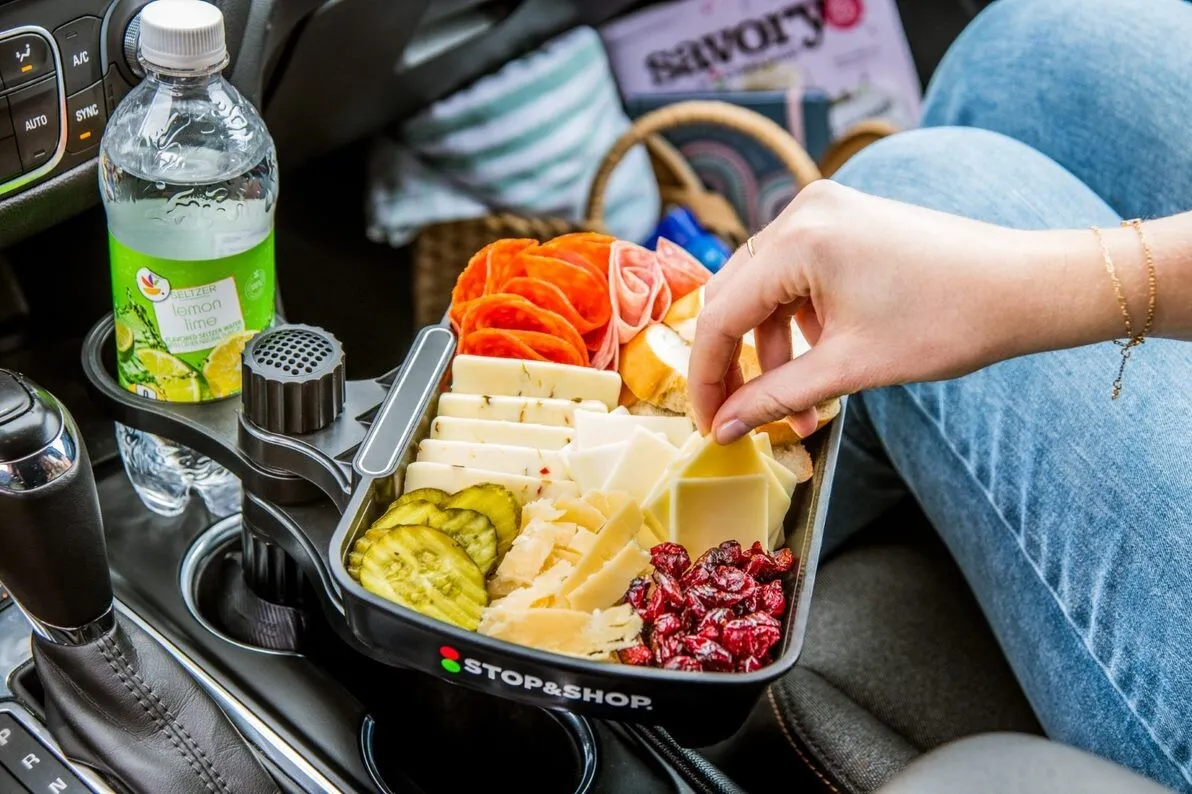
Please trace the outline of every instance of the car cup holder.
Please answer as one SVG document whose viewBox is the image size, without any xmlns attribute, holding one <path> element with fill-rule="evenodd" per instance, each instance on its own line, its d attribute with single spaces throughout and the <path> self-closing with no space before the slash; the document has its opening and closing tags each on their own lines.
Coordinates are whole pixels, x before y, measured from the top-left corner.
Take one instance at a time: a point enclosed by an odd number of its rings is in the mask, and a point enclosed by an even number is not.
<svg viewBox="0 0 1192 794">
<path fill-rule="evenodd" d="M 346 550 L 398 491 L 400 479 L 428 428 L 440 393 L 448 384 L 456 337 L 446 323 L 422 329 L 403 365 L 376 379 L 347 380 L 342 347 L 330 333 L 307 325 L 283 325 L 258 333 L 244 348 L 242 397 L 192 405 L 156 401 L 126 391 L 117 384 L 113 318 L 109 315 L 94 327 L 83 343 L 83 366 L 90 385 L 116 422 L 179 442 L 217 461 L 241 479 L 244 491 L 240 530 L 242 579 L 256 599 L 244 598 L 234 615 L 265 615 L 268 631 L 254 631 L 251 625 L 215 625 L 196 588 L 190 600 L 212 629 L 248 646 L 280 652 L 302 649 L 303 625 L 296 617 L 317 606 L 334 632 L 352 649 L 395 668 L 413 668 L 436 678 L 533 706 L 614 720 L 659 745 L 707 746 L 734 733 L 768 683 L 791 667 L 801 649 L 842 422 L 839 417 L 806 444 L 815 461 L 813 477 L 787 515 L 787 544 L 800 562 L 784 581 L 789 606 L 781 649 L 774 664 L 753 673 L 699 674 L 587 662 L 505 643 L 434 620 L 371 595 L 345 573 Z M 283 608 L 273 612 L 258 602 Z"/>
</svg>

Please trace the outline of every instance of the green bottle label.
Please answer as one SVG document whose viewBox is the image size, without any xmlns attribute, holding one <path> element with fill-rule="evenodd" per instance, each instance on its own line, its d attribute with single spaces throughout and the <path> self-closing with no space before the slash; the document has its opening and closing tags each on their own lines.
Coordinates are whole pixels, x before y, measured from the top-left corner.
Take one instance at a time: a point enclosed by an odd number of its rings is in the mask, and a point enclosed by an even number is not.
<svg viewBox="0 0 1192 794">
<path fill-rule="evenodd" d="M 251 336 L 273 324 L 275 307 L 274 235 L 272 231 L 258 244 L 238 254 L 207 260 L 182 261 L 147 255 L 126 246 L 109 233 L 119 385 L 147 398 L 178 402 L 203 402 L 239 394 L 241 387 L 241 352 Z"/>
</svg>

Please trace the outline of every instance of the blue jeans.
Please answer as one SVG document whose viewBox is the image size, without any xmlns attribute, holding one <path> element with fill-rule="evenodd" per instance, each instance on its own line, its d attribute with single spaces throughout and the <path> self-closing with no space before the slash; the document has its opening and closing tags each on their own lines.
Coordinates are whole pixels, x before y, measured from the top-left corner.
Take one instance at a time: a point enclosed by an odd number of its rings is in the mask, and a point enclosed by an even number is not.
<svg viewBox="0 0 1192 794">
<path fill-rule="evenodd" d="M 1119 401 L 1109 399 L 1121 352 L 1110 343 L 1010 360 L 958 380 L 872 390 L 851 400 L 826 545 L 828 551 L 908 493 L 917 500 L 957 560 L 1048 735 L 1114 760 L 1179 791 L 1192 791 L 1192 344 L 1152 339 L 1134 352 Z M 840 181 L 867 192 L 1012 227 L 1029 228 L 1112 226 L 1122 218 L 1163 216 L 1192 209 L 1192 6 L 1178 0 L 998 0 L 975 20 L 948 53 L 927 93 L 924 128 L 896 136 L 864 150 L 837 175 Z"/>
</svg>

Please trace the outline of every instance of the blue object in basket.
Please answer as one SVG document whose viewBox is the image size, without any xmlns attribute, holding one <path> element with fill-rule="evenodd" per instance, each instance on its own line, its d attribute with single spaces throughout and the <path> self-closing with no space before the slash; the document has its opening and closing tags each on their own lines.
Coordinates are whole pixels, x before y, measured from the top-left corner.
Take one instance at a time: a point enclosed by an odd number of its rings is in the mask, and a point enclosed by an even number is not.
<svg viewBox="0 0 1192 794">
<path fill-rule="evenodd" d="M 656 247 L 658 239 L 662 237 L 667 239 L 683 248 L 708 269 L 712 273 L 717 272 L 730 257 L 731 251 L 723 241 L 703 228 L 692 213 L 684 207 L 675 207 L 662 218 L 645 247 L 652 250 Z"/>
</svg>

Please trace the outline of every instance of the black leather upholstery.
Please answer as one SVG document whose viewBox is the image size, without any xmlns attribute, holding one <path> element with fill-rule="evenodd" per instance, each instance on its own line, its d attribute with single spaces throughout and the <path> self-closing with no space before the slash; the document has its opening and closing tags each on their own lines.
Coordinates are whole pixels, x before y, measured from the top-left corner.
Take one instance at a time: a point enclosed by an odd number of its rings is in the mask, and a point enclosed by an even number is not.
<svg viewBox="0 0 1192 794">
<path fill-rule="evenodd" d="M 1008 794 L 1165 794 L 1169 790 L 1128 770 L 1093 755 L 1035 736 L 1005 733 L 976 736 L 947 745 L 919 758 L 878 791 L 877 794 Z"/>
<path fill-rule="evenodd" d="M 114 629 L 90 644 L 66 648 L 35 637 L 33 650 L 36 669 L 45 689 L 47 723 L 67 757 L 96 769 L 137 794 L 272 794 L 280 791 L 249 746 L 220 709 L 173 658 L 158 643 L 134 625 L 120 621 Z"/>
</svg>

